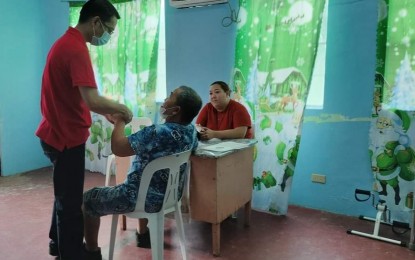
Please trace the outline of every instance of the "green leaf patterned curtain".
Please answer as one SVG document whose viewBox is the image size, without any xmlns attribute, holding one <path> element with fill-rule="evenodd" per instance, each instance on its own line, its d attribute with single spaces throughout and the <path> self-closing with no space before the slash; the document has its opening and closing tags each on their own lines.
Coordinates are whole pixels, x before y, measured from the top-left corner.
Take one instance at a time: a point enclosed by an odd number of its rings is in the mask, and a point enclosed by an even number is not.
<svg viewBox="0 0 415 260">
<path fill-rule="evenodd" d="M 392 219 L 403 222 L 408 223 L 410 218 L 410 212 L 413 207 L 413 196 L 415 189 L 415 93 L 415 43 L 415 1 L 409 0 L 379 0 L 378 11 L 377 48 L 377 59 L 374 90 L 369 150 L 371 158 L 372 172 L 375 179 L 374 187 L 382 199 L 386 201 L 388 208 L 392 213 Z"/>
<path fill-rule="evenodd" d="M 90 52 L 97 80 L 101 94 L 119 102 L 126 104 L 133 112 L 134 116 L 143 116 L 151 118 L 153 121 L 156 114 L 156 104 L 155 97 L 157 65 L 158 37 L 158 33 L 160 6 L 160 1 L 149 0 L 131 1 L 122 1 L 118 0 L 113 2 L 121 17 L 109 43 L 100 47 L 90 46 Z M 75 26 L 78 20 L 80 8 L 79 4 L 71 4 L 70 13 L 70 25 Z"/>
<path fill-rule="evenodd" d="M 316 54 L 321 23 L 325 0 L 256 0 L 254 1 L 242 1 L 239 17 L 236 45 L 235 65 L 233 77 L 233 88 L 236 99 L 248 108 L 255 124 L 255 137 L 258 141 L 256 148 L 254 167 L 253 197 L 252 204 L 253 208 L 272 213 L 285 214 L 287 210 L 291 179 L 293 175 L 299 147 L 301 123 Z"/>
</svg>

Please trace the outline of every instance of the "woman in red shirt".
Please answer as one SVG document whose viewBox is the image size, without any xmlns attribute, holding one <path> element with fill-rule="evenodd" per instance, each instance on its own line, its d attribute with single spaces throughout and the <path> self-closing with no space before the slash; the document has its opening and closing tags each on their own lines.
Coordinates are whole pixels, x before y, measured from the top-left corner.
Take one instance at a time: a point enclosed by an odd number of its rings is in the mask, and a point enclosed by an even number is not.
<svg viewBox="0 0 415 260">
<path fill-rule="evenodd" d="M 251 118 L 246 108 L 241 104 L 231 99 L 230 96 L 231 91 L 228 85 L 222 81 L 216 81 L 211 84 L 209 93 L 210 97 L 210 102 L 203 107 L 196 121 L 196 125 L 200 131 L 200 138 L 203 140 L 208 140 L 213 138 L 224 139 L 230 139 L 251 138 L 253 137 L 251 125 Z"/>
</svg>

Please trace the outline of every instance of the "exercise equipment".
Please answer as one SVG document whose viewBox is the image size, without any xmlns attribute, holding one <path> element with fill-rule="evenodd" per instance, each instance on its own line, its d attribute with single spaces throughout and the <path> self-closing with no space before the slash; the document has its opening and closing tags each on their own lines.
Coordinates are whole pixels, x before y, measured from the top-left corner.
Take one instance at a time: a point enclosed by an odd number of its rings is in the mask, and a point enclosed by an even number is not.
<svg viewBox="0 0 415 260">
<path fill-rule="evenodd" d="M 402 234 L 409 230 L 409 224 L 396 221 L 390 222 L 390 211 L 387 206 L 384 200 L 379 199 L 377 204 L 375 206 L 375 197 L 373 193 L 369 191 L 365 190 L 355 189 L 355 199 L 360 202 L 370 200 L 368 199 L 372 198 L 372 204 L 377 210 L 376 218 L 372 218 L 363 216 L 359 216 L 359 219 L 364 220 L 370 221 L 374 222 L 374 230 L 372 234 L 349 229 L 347 233 L 361 236 L 382 241 L 398 245 L 405 247 L 406 243 L 405 242 L 380 236 L 379 235 L 379 231 L 381 224 L 386 225 L 392 226 L 393 231 L 398 234 Z M 395 228 L 401 228 L 407 231 L 401 232 L 397 232 Z M 362 196 L 367 196 L 367 198 L 362 198 Z"/>
</svg>

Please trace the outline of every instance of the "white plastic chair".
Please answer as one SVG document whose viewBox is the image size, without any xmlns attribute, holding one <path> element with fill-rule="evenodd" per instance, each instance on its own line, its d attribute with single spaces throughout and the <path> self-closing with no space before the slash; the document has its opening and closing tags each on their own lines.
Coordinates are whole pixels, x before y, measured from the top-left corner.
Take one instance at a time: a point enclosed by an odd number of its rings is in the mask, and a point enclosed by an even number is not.
<svg viewBox="0 0 415 260">
<path fill-rule="evenodd" d="M 191 154 L 191 150 L 189 150 L 184 152 L 158 158 L 150 162 L 144 169 L 141 180 L 135 209 L 133 212 L 124 214 L 125 216 L 136 219 L 143 218 L 147 218 L 150 233 L 152 256 L 153 260 L 163 260 L 164 234 L 164 221 L 165 215 L 171 212 L 175 212 L 175 216 L 176 224 L 180 240 L 180 247 L 183 259 L 187 259 L 185 244 L 185 240 L 183 222 L 181 210 L 181 200 L 178 196 L 180 173 L 180 166 L 186 163 L 186 170 L 185 174 L 188 175 L 189 163 L 189 158 Z M 169 173 L 166 190 L 164 197 L 164 201 L 160 211 L 156 213 L 149 213 L 145 212 L 145 204 L 148 188 L 153 175 L 156 171 L 169 168 Z M 109 252 L 109 260 L 113 259 L 114 248 L 118 219 L 118 215 L 113 215 L 112 219 Z"/>
<path fill-rule="evenodd" d="M 131 126 L 132 130 L 132 133 L 134 133 L 141 129 L 143 127 L 152 125 L 152 122 L 150 118 L 144 117 L 134 117 L 130 123 L 125 127 L 127 127 Z M 107 159 L 106 170 L 105 174 L 106 176 L 105 182 L 105 186 L 108 186 L 110 181 L 111 171 L 112 166 L 115 160 L 115 156 L 114 154 L 110 154 Z M 126 177 L 126 172 L 117 178 L 117 179 L 122 180 Z"/>
</svg>

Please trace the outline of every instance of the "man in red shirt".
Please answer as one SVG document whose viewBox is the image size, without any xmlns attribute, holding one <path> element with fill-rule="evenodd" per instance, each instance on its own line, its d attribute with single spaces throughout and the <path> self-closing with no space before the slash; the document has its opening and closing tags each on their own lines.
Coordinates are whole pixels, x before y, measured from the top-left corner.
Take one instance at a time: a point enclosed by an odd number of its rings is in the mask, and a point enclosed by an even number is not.
<svg viewBox="0 0 415 260">
<path fill-rule="evenodd" d="M 49 254 L 60 257 L 60 259 L 101 259 L 101 252 L 88 252 L 83 245 L 83 217 L 82 210 L 85 164 L 85 143 L 89 135 L 89 128 L 91 124 L 90 111 L 105 115 L 106 114 L 121 113 L 126 123 L 130 122 L 133 114 L 126 106 L 107 99 L 99 95 L 86 42 L 90 42 L 93 45 L 102 45 L 109 41 L 110 35 L 114 30 L 120 17 L 114 6 L 107 0 L 90 0 L 82 6 L 78 23 L 75 28 L 69 27 L 65 34 L 54 43 L 49 52 L 43 74 L 41 96 L 41 105 L 42 119 L 36 133 L 40 140 L 45 154 L 53 164 L 54 202 L 50 232 Z"/>
</svg>

